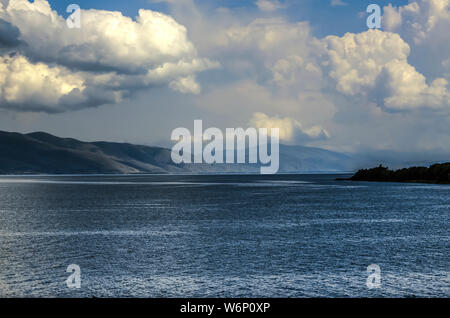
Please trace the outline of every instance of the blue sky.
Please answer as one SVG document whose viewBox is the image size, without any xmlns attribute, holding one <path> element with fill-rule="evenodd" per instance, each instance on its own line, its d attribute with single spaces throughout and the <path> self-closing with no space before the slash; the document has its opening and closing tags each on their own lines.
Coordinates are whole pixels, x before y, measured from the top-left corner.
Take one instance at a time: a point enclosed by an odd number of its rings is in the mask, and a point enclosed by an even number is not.
<svg viewBox="0 0 450 318">
<path fill-rule="evenodd" d="M 178 127 L 191 127 L 195 119 L 202 119 L 208 127 L 283 126 L 283 143 L 306 145 L 351 152 L 401 151 L 416 156 L 450 153 L 450 0 L 339 0 L 114 0 L 102 1 L 80 0 L 49 0 L 49 4 L 63 18 L 67 17 L 66 7 L 74 2 L 83 9 L 80 29 L 69 29 L 64 19 L 56 19 L 44 0 L 29 5 L 26 0 L 0 0 L 2 4 L 10 3 L 0 15 L 0 66 L 6 73 L 0 80 L 0 130 L 27 132 L 42 130 L 57 135 L 89 140 L 106 140 L 168 146 L 171 131 Z M 372 2 L 381 6 L 383 17 L 381 30 L 368 30 L 366 8 Z M 138 21 L 89 9 L 123 12 L 123 16 L 136 17 L 139 9 L 147 9 Z"/>
<path fill-rule="evenodd" d="M 331 6 L 331 0 L 285 0 L 279 2 L 288 6 L 284 9 L 279 10 L 280 13 L 287 17 L 292 21 L 302 21 L 306 20 L 310 22 L 316 35 L 321 36 L 332 34 L 341 35 L 347 32 L 358 32 L 366 30 L 365 17 L 359 17 L 357 13 L 364 12 L 369 4 L 375 3 L 383 7 L 390 3 L 397 6 L 408 4 L 408 0 L 399 0 L 395 1 L 385 0 L 345 0 L 346 5 L 338 6 Z M 139 9 L 149 9 L 167 13 L 171 12 L 165 2 L 161 2 L 148 0 L 99 0 L 95 1 L 87 0 L 50 0 L 51 5 L 55 9 L 62 15 L 67 16 L 65 11 L 67 6 L 72 3 L 77 3 L 82 9 L 96 9 L 121 11 L 125 15 L 135 18 Z M 196 0 L 196 4 L 210 8 L 218 8 L 222 7 L 245 11 L 258 11 L 254 1 L 250 0 Z"/>
</svg>

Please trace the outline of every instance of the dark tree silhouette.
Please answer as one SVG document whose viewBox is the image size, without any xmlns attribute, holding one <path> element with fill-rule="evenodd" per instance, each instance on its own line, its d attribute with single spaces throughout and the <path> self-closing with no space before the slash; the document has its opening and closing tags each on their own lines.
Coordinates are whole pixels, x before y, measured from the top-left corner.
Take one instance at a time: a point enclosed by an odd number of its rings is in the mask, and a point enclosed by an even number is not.
<svg viewBox="0 0 450 318">
<path fill-rule="evenodd" d="M 350 179 L 356 181 L 374 181 L 397 182 L 416 182 L 439 183 L 450 183 L 450 162 L 447 163 L 430 165 L 430 167 L 413 167 L 396 170 L 391 170 L 381 165 L 375 168 L 369 169 L 362 169 L 355 173 Z"/>
</svg>

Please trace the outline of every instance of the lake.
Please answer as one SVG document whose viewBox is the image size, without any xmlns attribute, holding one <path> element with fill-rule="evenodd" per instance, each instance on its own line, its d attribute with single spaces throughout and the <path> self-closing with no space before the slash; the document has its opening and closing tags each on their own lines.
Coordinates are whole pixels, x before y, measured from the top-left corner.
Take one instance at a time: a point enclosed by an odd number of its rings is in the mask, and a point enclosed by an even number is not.
<svg viewBox="0 0 450 318">
<path fill-rule="evenodd" d="M 0 176 L 0 296 L 5 297 L 409 297 L 450 297 L 450 185 L 334 181 L 346 175 L 274 175 L 180 176 L 170 175 L 98 176 Z M 70 274 L 65 271 L 70 264 L 77 264 L 81 270 L 81 289 L 68 288 L 66 281 Z M 367 267 L 372 264 L 379 265 L 381 286 L 369 290 L 366 283 L 368 276 Z"/>
</svg>

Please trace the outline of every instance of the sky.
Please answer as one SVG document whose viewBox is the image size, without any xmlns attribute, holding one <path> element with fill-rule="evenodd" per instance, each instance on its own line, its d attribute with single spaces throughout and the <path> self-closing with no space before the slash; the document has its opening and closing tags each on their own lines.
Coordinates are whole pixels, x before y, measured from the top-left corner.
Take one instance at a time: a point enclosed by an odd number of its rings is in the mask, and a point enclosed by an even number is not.
<svg viewBox="0 0 450 318">
<path fill-rule="evenodd" d="M 0 130 L 23 132 L 44 131 L 63 137 L 72 137 L 88 141 L 103 140 L 169 146 L 171 130 L 180 127 L 193 128 L 194 119 L 202 119 L 205 127 L 281 127 L 281 143 L 312 146 L 345 152 L 368 153 L 406 153 L 412 157 L 444 157 L 450 153 L 450 0 L 375 1 L 335 0 L 130 0 L 88 1 L 0 0 Z M 374 2 L 382 8 L 382 26 L 376 30 L 368 30 L 366 7 Z M 66 7 L 74 2 L 81 7 L 81 28 L 68 28 Z"/>
</svg>

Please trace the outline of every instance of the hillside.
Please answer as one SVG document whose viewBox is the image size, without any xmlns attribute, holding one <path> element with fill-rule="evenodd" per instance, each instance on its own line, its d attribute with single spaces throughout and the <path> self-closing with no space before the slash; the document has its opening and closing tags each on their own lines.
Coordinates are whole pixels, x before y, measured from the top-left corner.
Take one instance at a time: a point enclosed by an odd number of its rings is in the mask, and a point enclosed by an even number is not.
<svg viewBox="0 0 450 318">
<path fill-rule="evenodd" d="M 23 134 L 0 131 L 0 174 L 120 174 L 145 173 L 259 173 L 259 165 L 231 164 L 186 164 L 176 165 L 171 161 L 170 149 L 125 143 L 105 142 L 85 142 L 70 138 L 61 138 L 42 132 Z M 346 155 L 317 148 L 280 145 L 280 172 L 329 172 L 350 171 L 354 167 L 351 158 Z"/>
</svg>

